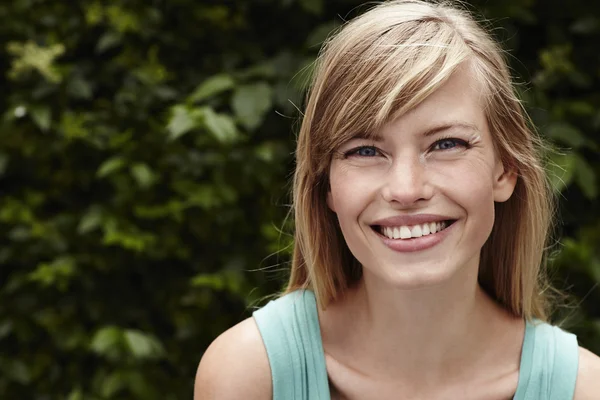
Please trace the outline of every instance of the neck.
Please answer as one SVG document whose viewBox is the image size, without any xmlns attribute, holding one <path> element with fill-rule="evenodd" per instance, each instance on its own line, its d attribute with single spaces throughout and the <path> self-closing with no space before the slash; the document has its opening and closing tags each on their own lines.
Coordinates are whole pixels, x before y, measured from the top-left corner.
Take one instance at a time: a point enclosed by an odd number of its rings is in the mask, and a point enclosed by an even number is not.
<svg viewBox="0 0 600 400">
<path fill-rule="evenodd" d="M 477 282 L 477 266 L 465 268 L 448 281 L 436 286 L 407 290 L 391 287 L 372 275 L 366 274 L 341 302 L 324 313 L 323 341 L 327 351 L 336 358 L 338 353 L 352 365 L 352 359 L 361 361 L 362 369 L 371 375 L 396 379 L 400 376 L 410 382 L 423 384 L 460 379 L 459 375 L 473 372 L 486 357 L 484 353 L 489 352 L 491 337 L 498 338 L 498 332 L 503 332 L 508 346 L 510 342 L 506 330 L 506 322 L 515 320 L 486 295 Z M 470 371 L 456 366 L 470 366 Z M 330 319 L 327 313 L 334 314 Z"/>
</svg>

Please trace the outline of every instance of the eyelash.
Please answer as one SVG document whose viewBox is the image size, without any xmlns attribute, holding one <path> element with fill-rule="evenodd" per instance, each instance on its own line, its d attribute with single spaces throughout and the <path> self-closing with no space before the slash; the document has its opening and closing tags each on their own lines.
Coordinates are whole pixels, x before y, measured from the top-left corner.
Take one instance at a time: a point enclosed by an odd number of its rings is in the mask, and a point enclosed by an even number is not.
<svg viewBox="0 0 600 400">
<path fill-rule="evenodd" d="M 438 150 L 443 151 L 450 150 L 457 146 L 461 146 L 466 149 L 471 148 L 471 144 L 469 141 L 453 137 L 443 137 L 435 142 L 430 146 L 430 150 L 433 150 L 433 148 L 442 143 L 448 141 L 453 141 L 455 144 L 455 146 L 449 149 L 444 150 L 440 149 Z M 354 156 L 358 156 L 358 151 L 365 149 L 372 149 L 378 153 L 380 152 L 375 145 L 369 145 L 367 146 L 359 146 L 349 150 L 344 153 L 344 158 Z"/>
</svg>

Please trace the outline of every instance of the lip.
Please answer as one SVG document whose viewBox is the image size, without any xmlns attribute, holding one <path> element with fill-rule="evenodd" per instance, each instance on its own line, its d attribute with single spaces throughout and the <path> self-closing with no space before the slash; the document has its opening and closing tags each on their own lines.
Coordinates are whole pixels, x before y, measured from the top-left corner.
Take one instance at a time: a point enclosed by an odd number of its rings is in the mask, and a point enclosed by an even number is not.
<svg viewBox="0 0 600 400">
<path fill-rule="evenodd" d="M 394 251 L 404 253 L 422 251 L 433 247 L 443 241 L 454 228 L 457 224 L 457 220 L 443 230 L 438 232 L 417 238 L 407 239 L 391 239 L 381 234 L 375 229 L 373 229 L 377 236 L 382 239 L 383 243 L 389 248 Z M 440 221 L 450 219 L 448 218 L 442 218 Z M 429 220 L 430 222 L 434 222 L 433 220 Z M 426 220 L 422 223 L 428 222 Z M 405 223 L 404 225 L 410 225 Z"/>
<path fill-rule="evenodd" d="M 388 227 L 420 225 L 425 223 L 436 222 L 440 222 L 450 220 L 455 220 L 458 218 L 452 218 L 452 217 L 433 214 L 417 214 L 413 215 L 402 215 L 385 218 L 375 221 L 370 224 L 371 226 L 376 225 Z"/>
</svg>

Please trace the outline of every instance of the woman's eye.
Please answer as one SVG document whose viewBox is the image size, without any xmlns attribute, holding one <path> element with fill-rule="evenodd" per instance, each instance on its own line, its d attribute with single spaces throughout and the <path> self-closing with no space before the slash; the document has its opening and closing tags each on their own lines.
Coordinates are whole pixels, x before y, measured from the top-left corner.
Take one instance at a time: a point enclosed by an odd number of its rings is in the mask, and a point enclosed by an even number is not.
<svg viewBox="0 0 600 400">
<path fill-rule="evenodd" d="M 353 149 L 346 153 L 346 156 L 351 156 L 370 157 L 374 157 L 378 155 L 379 153 L 377 149 L 375 147 L 371 146 L 363 146 Z"/>
<path fill-rule="evenodd" d="M 435 150 L 449 150 L 454 148 L 458 146 L 464 147 L 468 147 L 468 143 L 465 141 L 460 139 L 454 138 L 445 138 L 447 139 L 443 139 L 439 140 L 433 144 L 432 149 Z"/>
</svg>

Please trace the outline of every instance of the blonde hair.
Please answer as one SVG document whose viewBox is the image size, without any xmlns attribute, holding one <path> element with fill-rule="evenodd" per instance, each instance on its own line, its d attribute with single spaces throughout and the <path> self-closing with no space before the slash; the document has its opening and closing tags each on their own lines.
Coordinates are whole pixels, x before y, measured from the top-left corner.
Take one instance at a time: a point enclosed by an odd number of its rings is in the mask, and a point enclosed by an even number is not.
<svg viewBox="0 0 600 400">
<path fill-rule="evenodd" d="M 335 214 L 327 207 L 328 173 L 333 150 L 358 133 L 374 133 L 386 123 L 397 118 L 416 106 L 443 84 L 459 66 L 467 63 L 484 88 L 486 116 L 496 149 L 506 169 L 517 171 L 518 177 L 514 193 L 508 201 L 495 204 L 496 217 L 491 234 L 481 251 L 479 281 L 488 293 L 510 312 L 517 316 L 547 320 L 549 305 L 542 266 L 553 213 L 553 194 L 542 164 L 541 139 L 530 129 L 525 111 L 514 92 L 508 67 L 499 46 L 468 12 L 454 5 L 413 0 L 396 0 L 380 4 L 348 23 L 324 45 L 318 60 L 298 138 L 293 193 L 295 224 L 295 239 L 291 275 L 285 293 L 304 288 L 312 289 L 321 308 L 338 298 L 361 274 L 361 268 L 344 241 Z"/>
</svg>

